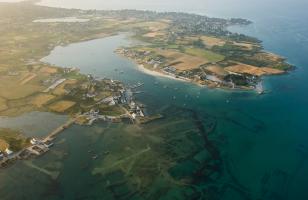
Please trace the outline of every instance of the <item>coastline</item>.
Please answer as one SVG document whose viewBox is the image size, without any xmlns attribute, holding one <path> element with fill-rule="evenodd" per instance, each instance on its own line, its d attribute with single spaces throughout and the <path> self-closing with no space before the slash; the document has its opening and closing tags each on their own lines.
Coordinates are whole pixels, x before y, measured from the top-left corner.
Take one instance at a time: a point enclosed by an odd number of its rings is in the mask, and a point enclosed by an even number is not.
<svg viewBox="0 0 308 200">
<path fill-rule="evenodd" d="M 261 22 L 260 35 L 264 34 L 266 47 L 290 57 L 298 67 L 297 71 L 284 74 L 263 76 L 260 81 L 265 91 L 264 95 L 257 94 L 257 90 L 251 89 L 209 87 L 198 83 L 197 79 L 183 81 L 165 72 L 163 68 L 153 68 L 147 65 L 139 65 L 128 58 L 123 59 L 112 53 L 113 49 L 96 39 L 92 42 L 88 42 L 51 53 L 63 57 L 63 62 L 55 57 L 48 60 L 58 67 L 79 67 L 83 74 L 101 75 L 116 80 L 122 80 L 130 86 L 139 83 L 145 85 L 136 89 L 136 100 L 143 100 L 144 108 L 150 113 L 163 113 L 163 118 L 152 123 L 135 125 L 128 122 L 111 124 L 99 120 L 91 126 L 74 125 L 63 132 L 55 141 L 51 151 L 39 157 L 23 161 L 17 161 L 15 165 L 0 171 L 1 180 L 0 194 L 3 199 L 43 198 L 60 199 L 65 197 L 74 199 L 93 198 L 101 199 L 110 198 L 163 198 L 167 199 L 178 198 L 197 199 L 209 198 L 226 200 L 230 198 L 241 199 L 275 198 L 308 199 L 308 193 L 305 188 L 308 178 L 305 160 L 307 154 L 305 116 L 308 111 L 306 92 L 308 88 L 308 80 L 305 76 L 308 72 L 304 67 L 307 62 L 304 53 L 308 46 L 298 38 L 295 33 L 305 36 L 304 29 L 299 23 L 304 24 L 298 17 L 305 18 L 298 13 L 292 17 L 285 11 L 285 18 L 278 18 L 284 23 L 277 23 L 274 13 L 265 13 L 261 17 L 256 8 L 252 13 L 265 20 Z M 235 10 L 236 16 L 248 11 Z M 44 122 L 49 125 L 55 121 L 50 119 Z M 40 122 L 32 119 L 32 123 L 41 125 Z M 33 125 L 26 126 L 32 133 Z M 74 62 L 80 58 L 81 62 Z M 105 41 L 110 41 L 108 36 Z M 276 5 L 277 11 L 280 5 Z"/>
<path fill-rule="evenodd" d="M 221 89 L 227 91 L 253 91 L 259 94 L 264 94 L 264 86 L 262 92 L 258 89 L 260 88 L 250 88 L 246 87 L 238 88 L 234 88 L 219 86 L 221 87 L 213 86 L 209 85 L 211 84 L 201 84 L 193 80 L 188 80 L 180 78 L 178 78 L 174 76 L 166 74 L 166 73 L 154 70 L 151 70 L 147 68 L 142 64 L 137 63 L 134 59 L 127 57 L 124 55 L 120 53 L 116 50 L 115 53 L 120 56 L 125 58 L 131 60 L 139 71 L 146 74 L 150 75 L 157 78 L 159 77 L 161 78 L 165 78 L 178 81 L 195 84 L 196 85 L 200 87 L 206 87 L 212 89 Z M 259 84 L 263 85 L 263 81 L 261 80 Z"/>
<path fill-rule="evenodd" d="M 155 77 L 159 77 L 171 79 L 180 81 L 185 82 L 192 82 L 192 83 L 194 82 L 190 81 L 179 78 L 166 74 L 162 72 L 151 70 L 144 67 L 144 65 L 135 63 L 137 67 L 138 70 L 144 73 Z"/>
<path fill-rule="evenodd" d="M 190 83 L 197 85 L 200 87 L 205 87 L 210 88 L 210 86 L 208 85 L 204 85 L 196 82 L 192 80 L 190 81 L 179 78 L 166 74 L 162 72 L 151 70 L 146 68 L 141 64 L 136 64 L 138 70 L 142 72 L 143 73 L 156 77 L 166 78 L 183 82 Z M 259 82 L 262 86 L 260 91 L 260 87 L 254 88 L 255 89 L 249 88 L 237 88 L 219 87 L 211 87 L 214 89 L 221 89 L 227 91 L 253 91 L 259 94 L 263 94 L 264 90 L 263 81 Z"/>
</svg>

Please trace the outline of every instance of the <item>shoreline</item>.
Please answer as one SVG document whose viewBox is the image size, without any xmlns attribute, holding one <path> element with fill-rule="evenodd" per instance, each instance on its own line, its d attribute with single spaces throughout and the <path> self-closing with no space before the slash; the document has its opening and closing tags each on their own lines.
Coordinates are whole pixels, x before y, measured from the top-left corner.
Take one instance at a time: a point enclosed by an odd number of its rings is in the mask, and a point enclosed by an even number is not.
<svg viewBox="0 0 308 200">
<path fill-rule="evenodd" d="M 177 78 L 173 76 L 166 74 L 162 72 L 157 71 L 148 69 L 143 66 L 145 65 L 135 63 L 137 67 L 138 70 L 146 74 L 156 77 L 166 78 L 175 80 L 185 82 L 192 83 L 194 82 L 186 80 L 179 78 Z"/>
<path fill-rule="evenodd" d="M 202 87 L 206 87 L 215 89 L 222 88 L 228 90 L 234 91 L 235 90 L 247 90 L 251 91 L 252 90 L 256 91 L 259 89 L 257 88 L 240 87 L 236 88 L 220 86 L 214 85 L 218 82 L 207 82 L 204 84 L 200 82 L 193 79 L 187 78 L 187 79 L 175 76 L 166 72 L 159 70 L 152 70 L 145 67 L 135 62 L 137 66 L 138 70 L 146 74 L 157 77 L 169 78 L 170 79 L 185 82 L 192 83 Z M 72 44 L 83 42 L 91 41 L 93 40 L 107 38 L 114 35 L 118 35 L 118 33 L 109 33 L 101 32 L 95 34 L 84 36 L 74 40 L 70 41 L 66 41 L 62 44 L 61 45 L 57 45 L 51 44 L 51 47 L 47 48 L 44 52 L 41 58 L 34 58 L 36 59 L 38 63 L 47 64 L 52 64 L 42 61 L 42 59 L 51 54 L 52 51 L 59 46 L 63 47 L 68 46 Z M 47 7 L 49 6 L 39 4 L 43 1 L 39 0 L 38 0 L 33 3 L 33 5 L 44 6 L 42 7 Z M 60 66 L 52 65 L 53 67 L 58 68 L 63 68 L 63 66 Z M 51 7 L 54 8 L 60 8 L 62 7 Z M 70 17 L 64 17 L 64 19 L 67 18 L 72 18 Z M 61 9 L 71 9 L 69 8 L 63 8 Z M 47 20 L 45 19 L 37 19 L 40 20 Z"/>
<path fill-rule="evenodd" d="M 265 91 L 264 89 L 261 93 L 258 88 L 238 88 L 220 87 L 210 87 L 209 85 L 205 84 L 201 84 L 195 81 L 191 80 L 187 80 L 180 78 L 175 77 L 171 75 L 166 74 L 166 73 L 148 69 L 142 64 L 138 64 L 134 59 L 127 57 L 126 56 L 122 54 L 117 52 L 117 50 L 116 49 L 115 53 L 120 56 L 132 61 L 136 67 L 137 70 L 143 73 L 147 74 L 156 78 L 164 78 L 178 81 L 182 82 L 191 83 L 200 87 L 205 87 L 211 89 L 220 89 L 226 91 L 232 91 L 247 92 L 252 91 L 260 95 L 260 94 L 264 94 L 263 92 Z M 263 80 L 262 82 L 261 80 L 259 84 L 262 84 L 263 86 Z"/>
<path fill-rule="evenodd" d="M 143 73 L 153 76 L 157 78 L 158 77 L 170 79 L 183 82 L 190 83 L 191 83 L 200 87 L 206 87 L 210 89 L 221 89 L 225 91 L 253 91 L 259 94 L 263 94 L 264 90 L 263 82 L 262 80 L 259 84 L 263 85 L 262 86 L 263 92 L 260 92 L 260 89 L 258 88 L 251 89 L 247 88 L 237 88 L 219 87 L 213 87 L 211 88 L 207 85 L 203 85 L 192 80 L 190 81 L 179 78 L 166 74 L 162 72 L 151 70 L 146 68 L 141 64 L 136 64 L 137 69 Z"/>
</svg>

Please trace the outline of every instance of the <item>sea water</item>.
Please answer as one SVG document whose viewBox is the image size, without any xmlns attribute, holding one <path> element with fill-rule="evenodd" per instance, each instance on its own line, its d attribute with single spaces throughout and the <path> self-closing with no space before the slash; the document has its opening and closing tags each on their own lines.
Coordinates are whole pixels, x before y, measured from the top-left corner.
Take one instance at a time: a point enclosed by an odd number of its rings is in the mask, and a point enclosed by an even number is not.
<svg viewBox="0 0 308 200">
<path fill-rule="evenodd" d="M 230 30 L 255 36 L 264 41 L 265 50 L 285 56 L 289 62 L 297 66 L 296 70 L 284 75 L 265 78 L 265 87 L 270 90 L 269 94 L 259 96 L 252 92 L 228 91 L 197 86 L 193 84 L 155 77 L 140 72 L 132 62 L 114 53 L 116 47 L 130 45 L 131 42 L 125 34 L 56 48 L 44 61 L 61 66 L 75 66 L 80 68 L 82 73 L 121 80 L 127 84 L 144 83 L 143 93 L 135 97 L 144 104 L 151 113 L 163 113 L 164 119 L 142 126 L 127 124 L 117 124 L 97 123 L 91 127 L 74 126 L 62 133 L 51 152 L 40 158 L 33 161 L 21 162 L 5 171 L 0 172 L 0 195 L 5 199 L 128 199 L 132 198 L 139 199 L 145 198 L 154 199 L 188 199 L 194 197 L 213 199 L 308 199 L 307 184 L 308 184 L 307 157 L 308 150 L 307 121 L 308 102 L 307 98 L 308 84 L 307 74 L 308 28 L 305 24 L 308 16 L 304 13 L 305 1 L 279 3 L 275 1 L 265 4 L 265 0 L 251 5 L 247 3 L 224 6 L 209 2 L 214 8 L 208 8 L 199 1 L 202 8 L 187 10 L 191 5 L 182 10 L 224 17 L 236 16 L 250 18 L 255 23 L 247 27 L 231 27 Z M 162 10 L 161 4 L 155 3 L 157 7 L 143 5 L 139 8 Z M 171 1 L 165 8 L 173 10 Z M 239 1 L 226 1 L 226 3 L 240 3 Z M 92 159 L 97 154 L 99 159 Z M 70 2 L 71 7 L 76 6 Z"/>
</svg>

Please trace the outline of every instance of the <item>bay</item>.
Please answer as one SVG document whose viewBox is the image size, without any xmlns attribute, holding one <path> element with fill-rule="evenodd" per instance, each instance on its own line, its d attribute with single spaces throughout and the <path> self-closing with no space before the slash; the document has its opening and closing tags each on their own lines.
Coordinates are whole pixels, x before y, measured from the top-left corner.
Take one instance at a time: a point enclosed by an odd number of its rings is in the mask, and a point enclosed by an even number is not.
<svg viewBox="0 0 308 200">
<path fill-rule="evenodd" d="M 6 173 L 0 172 L 1 181 L 0 194 L 5 199 L 20 199 L 25 196 L 37 199 L 44 197 L 52 199 L 114 199 L 116 195 L 142 191 L 155 200 L 155 195 L 169 199 L 185 199 L 191 187 L 206 194 L 216 195 L 215 199 L 300 199 L 308 199 L 308 194 L 305 187 L 308 183 L 307 162 L 308 143 L 307 112 L 308 83 L 307 74 L 308 32 L 306 24 L 307 15 L 304 11 L 307 5 L 304 1 L 287 1 L 282 4 L 277 1 L 236 1 L 227 0 L 214 3 L 210 1 L 182 2 L 175 5 L 174 1 L 161 2 L 157 1 L 133 1 L 129 3 L 110 3 L 102 1 L 90 1 L 86 3 L 67 1 L 43 1 L 43 4 L 65 7 L 108 9 L 133 8 L 155 10 L 173 10 L 200 13 L 223 17 L 244 17 L 255 21 L 253 25 L 246 27 L 231 27 L 230 30 L 258 37 L 264 41 L 265 50 L 280 54 L 285 57 L 298 68 L 286 75 L 265 78 L 266 87 L 272 91 L 263 97 L 250 92 L 237 92 L 203 88 L 192 84 L 151 76 L 140 72 L 132 62 L 115 54 L 114 50 L 118 47 L 132 43 L 126 34 L 56 48 L 44 61 L 61 66 L 75 66 L 80 68 L 82 73 L 90 73 L 96 76 L 114 78 L 129 84 L 143 82 L 145 93 L 138 95 L 137 99 L 148 106 L 149 111 L 163 113 L 166 118 L 158 122 L 141 127 L 125 124 L 112 124 L 99 123 L 91 127 L 83 127 L 75 126 L 62 134 L 52 152 L 34 162 L 35 165 L 54 172 L 50 174 L 42 173 L 27 163 L 21 163 L 9 169 Z M 169 179 L 161 174 L 170 173 L 174 179 L 196 168 L 187 154 L 200 145 L 198 141 L 199 137 L 194 124 L 197 119 L 206 125 L 214 120 L 217 128 L 208 136 L 210 143 L 219 153 L 219 168 L 207 176 L 202 175 L 200 180 L 191 174 L 196 183 L 187 187 L 170 183 Z M 183 163 L 179 162 L 176 167 L 168 170 L 163 168 L 169 166 L 168 160 L 175 155 L 182 156 Z M 124 182 L 123 187 L 115 187 L 111 190 L 107 189 L 117 180 Z M 150 166 L 161 162 L 159 173 Z M 101 155 L 98 160 L 92 160 L 92 151 Z M 41 181 L 40 187 L 34 188 L 29 185 L 37 181 Z M 139 181 L 143 189 L 139 190 L 137 186 L 130 183 Z M 30 179 L 25 173 L 33 174 L 36 178 Z M 125 74 L 119 74 L 116 69 L 123 70 Z M 207 180 L 209 176 L 212 180 L 211 185 Z M 128 174 L 120 174 L 119 169 Z M 27 190 L 21 189 L 27 184 Z M 188 142 L 187 135 L 192 137 Z M 179 140 L 180 136 L 187 140 Z M 21 192 L 12 193 L 16 189 Z M 103 154 L 110 151 L 108 155 Z M 130 158 L 127 162 L 126 157 Z"/>
</svg>

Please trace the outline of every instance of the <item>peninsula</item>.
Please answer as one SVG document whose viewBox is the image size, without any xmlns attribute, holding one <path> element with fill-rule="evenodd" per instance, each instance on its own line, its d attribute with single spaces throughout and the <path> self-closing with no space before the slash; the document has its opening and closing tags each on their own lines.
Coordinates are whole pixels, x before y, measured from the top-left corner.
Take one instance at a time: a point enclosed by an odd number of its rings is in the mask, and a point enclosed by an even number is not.
<svg viewBox="0 0 308 200">
<path fill-rule="evenodd" d="M 144 44 L 136 46 L 123 48 L 119 48 L 116 52 L 133 60 L 139 65 L 140 69 L 148 73 L 191 82 L 201 85 L 205 85 L 212 88 L 241 89 L 255 89 L 260 93 L 264 92 L 261 85 L 261 77 L 267 75 L 272 75 L 283 74 L 294 67 L 287 63 L 283 57 L 264 51 L 261 43 L 258 39 L 240 34 L 228 32 L 227 27 L 231 25 L 246 25 L 252 22 L 241 19 L 232 19 L 226 20 L 209 18 L 204 16 L 192 15 L 180 13 L 168 13 L 159 15 L 154 22 L 146 22 L 147 26 L 139 27 L 135 32 L 135 38 L 144 42 Z"/>
<path fill-rule="evenodd" d="M 285 73 L 293 67 L 280 56 L 263 51 L 261 42 L 255 38 L 239 34 L 229 32 L 226 27 L 234 25 L 249 25 L 250 21 L 243 19 L 222 19 L 192 14 L 169 12 L 162 13 L 149 11 L 128 10 L 108 11 L 86 10 L 54 8 L 35 5 L 33 0 L 19 3 L 0 3 L 0 78 L 0 116 L 14 116 L 33 111 L 43 111 L 70 115 L 75 123 L 84 124 L 90 124 L 97 119 L 118 122 L 125 118 L 138 123 L 145 123 L 162 116 L 145 116 L 142 107 L 134 101 L 132 90 L 143 84 L 138 82 L 134 87 L 129 87 L 118 81 L 109 79 L 98 79 L 91 75 L 81 74 L 76 67 L 69 66 L 63 68 L 42 62 L 41 59 L 49 54 L 55 47 L 114 35 L 120 32 L 128 32 L 133 33 L 133 37 L 141 41 L 142 45 L 120 48 L 116 52 L 134 60 L 142 69 L 152 73 L 204 85 L 215 88 L 221 87 L 226 88 L 256 89 L 262 76 Z M 43 152 L 50 147 L 50 141 L 40 141 L 29 138 L 24 138 L 21 133 L 12 130 L 2 129 L 0 133 L 0 161 L 5 157 L 13 157 L 14 150 L 19 152 L 18 157 L 24 149 L 38 145 L 41 149 L 36 149 Z"/>
</svg>

